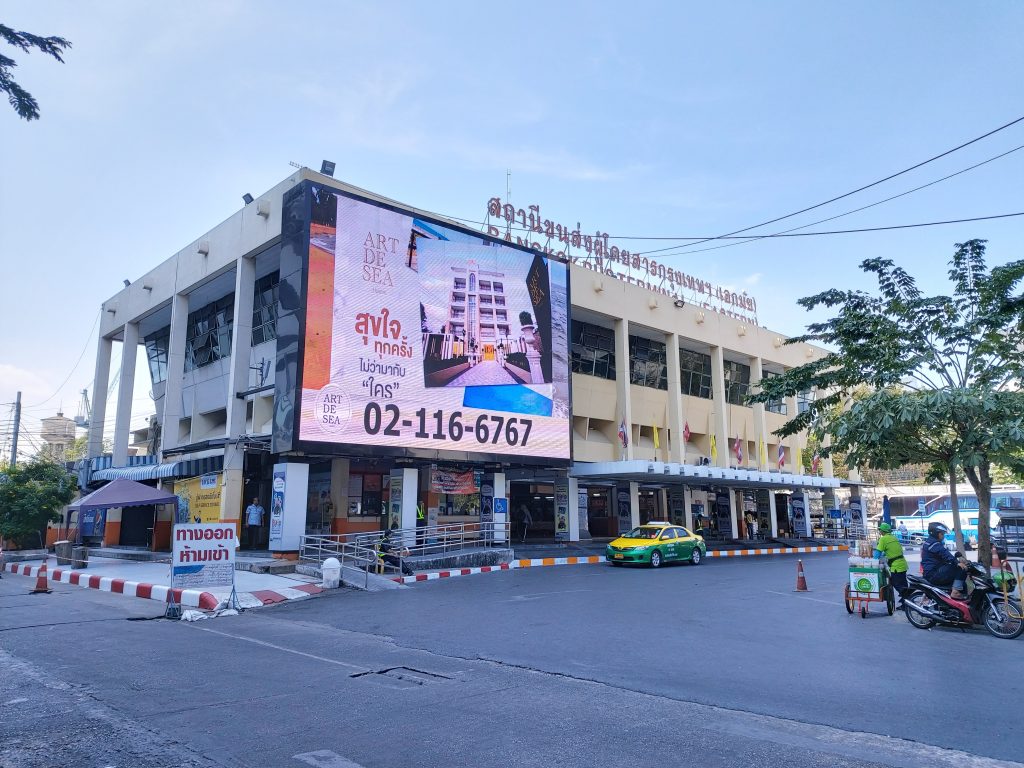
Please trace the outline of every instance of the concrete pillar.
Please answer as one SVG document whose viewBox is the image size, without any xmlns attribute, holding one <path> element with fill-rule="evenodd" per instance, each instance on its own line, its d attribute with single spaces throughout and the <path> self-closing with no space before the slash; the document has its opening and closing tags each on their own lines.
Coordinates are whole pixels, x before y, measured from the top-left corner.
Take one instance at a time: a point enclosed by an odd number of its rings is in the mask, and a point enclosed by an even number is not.
<svg viewBox="0 0 1024 768">
<path fill-rule="evenodd" d="M 112 347 L 112 340 L 101 336 L 98 340 L 91 409 L 88 444 L 88 458 L 95 457 L 103 454 L 104 427 L 106 408 Z"/>
<path fill-rule="evenodd" d="M 635 482 L 629 482 L 629 489 L 630 517 L 630 527 L 636 527 L 640 525 L 639 498 L 639 484 Z"/>
<path fill-rule="evenodd" d="M 161 419 L 162 431 L 161 450 L 165 451 L 177 447 L 179 443 L 180 421 L 185 415 L 182 411 L 182 397 L 188 313 L 189 309 L 188 295 L 176 294 L 171 299 L 171 318 L 168 345 L 167 374 Z"/>
<path fill-rule="evenodd" d="M 270 515 L 269 548 L 272 552 L 297 552 L 301 546 L 301 541 L 305 531 L 308 494 L 309 464 L 285 462 L 274 465 Z"/>
<path fill-rule="evenodd" d="M 390 500 L 390 513 L 386 527 L 390 528 L 396 521 L 401 529 L 416 529 L 416 507 L 418 500 L 418 470 L 414 468 L 400 468 L 391 471 Z M 411 539 L 407 544 L 412 543 Z"/>
<path fill-rule="evenodd" d="M 804 474 L 802 462 L 800 459 L 801 452 L 800 448 L 802 439 L 800 434 L 796 434 L 784 439 L 786 444 L 790 450 L 790 458 L 783 470 L 788 473 L 800 475 Z M 792 396 L 785 399 L 787 414 L 788 419 L 794 418 L 798 413 L 796 396 Z"/>
<path fill-rule="evenodd" d="M 242 437 L 246 432 L 247 400 L 236 397 L 236 393 L 248 389 L 252 326 L 253 295 L 255 284 L 255 259 L 240 258 L 236 263 L 236 274 L 233 316 L 232 345 L 228 377 L 226 436 L 232 441 Z M 242 510 L 244 487 L 244 445 L 230 442 L 224 447 L 224 466 L 221 499 L 221 520 L 237 519 Z"/>
<path fill-rule="evenodd" d="M 567 535 L 569 541 L 580 541 L 579 502 L 579 489 L 577 477 L 568 477 L 564 480 L 557 480 L 555 487 L 555 499 L 556 541 L 559 536 L 558 524 L 559 516 L 563 511 L 558 508 L 565 505 L 564 513 L 567 517 L 568 530 Z"/>
<path fill-rule="evenodd" d="M 732 531 L 732 538 L 737 539 L 741 538 L 742 531 L 739 522 L 739 517 L 743 515 L 742 491 L 738 491 L 731 489 L 729 491 L 730 513 L 730 519 Z"/>
<path fill-rule="evenodd" d="M 684 495 L 684 512 L 685 526 L 688 530 L 693 531 L 693 515 L 692 511 L 693 493 L 689 487 L 684 487 L 683 493 Z"/>
<path fill-rule="evenodd" d="M 131 419 L 134 390 L 136 363 L 139 339 L 139 323 L 129 322 L 123 328 L 123 339 L 120 378 L 118 387 L 117 406 L 113 445 L 113 466 L 118 467 L 127 465 L 128 447 L 131 430 Z"/>
<path fill-rule="evenodd" d="M 619 423 L 625 422 L 627 437 L 627 444 L 625 449 L 620 448 L 619 455 L 622 460 L 631 460 L 634 456 L 634 447 L 632 433 L 632 422 L 630 388 L 629 343 L 629 328 L 628 321 L 624 319 L 615 319 L 616 390 L 617 406 L 616 413 Z"/>
<path fill-rule="evenodd" d="M 728 412 L 727 394 L 725 388 L 724 365 L 724 349 L 719 346 L 711 346 L 710 353 L 712 368 L 712 380 L 713 402 L 711 433 L 715 438 L 717 444 L 716 449 L 717 456 L 712 458 L 712 462 L 719 467 L 729 467 Z"/>
<path fill-rule="evenodd" d="M 776 499 L 774 490 L 770 489 L 769 488 L 768 493 L 770 516 L 770 524 L 771 538 L 776 538 L 778 535 L 778 527 Z"/>
<path fill-rule="evenodd" d="M 668 426 L 670 442 L 669 462 L 685 463 L 685 441 L 683 437 L 684 422 L 683 401 L 681 390 L 680 369 L 679 336 L 674 333 L 665 334 L 667 375 L 668 415 Z"/>
<path fill-rule="evenodd" d="M 794 537 L 805 538 L 810 538 L 812 531 L 811 527 L 809 501 L 805 490 L 797 490 L 792 495 L 790 501 L 793 514 L 793 533 Z"/>
<path fill-rule="evenodd" d="M 768 471 L 771 461 L 768 455 L 767 442 L 768 438 L 765 415 L 765 406 L 761 403 L 757 403 L 752 406 L 752 412 L 756 444 L 755 448 L 757 455 L 756 465 L 760 471 Z M 752 389 L 759 386 L 763 376 L 762 358 L 753 356 L 750 360 L 750 382 Z"/>
</svg>

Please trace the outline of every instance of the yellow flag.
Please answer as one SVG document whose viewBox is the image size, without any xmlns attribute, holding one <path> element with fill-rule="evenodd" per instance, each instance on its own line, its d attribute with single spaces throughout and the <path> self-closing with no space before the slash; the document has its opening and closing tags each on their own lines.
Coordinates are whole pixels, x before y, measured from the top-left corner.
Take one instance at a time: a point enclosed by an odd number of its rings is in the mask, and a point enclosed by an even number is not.
<svg viewBox="0 0 1024 768">
<path fill-rule="evenodd" d="M 710 434 L 710 446 L 711 458 L 713 462 L 717 462 L 717 455 L 718 457 L 716 437 L 714 434 Z"/>
<path fill-rule="evenodd" d="M 766 445 L 763 439 L 760 442 L 760 466 L 766 469 L 768 463 Z"/>
<path fill-rule="evenodd" d="M 653 433 L 653 440 L 655 449 L 659 451 L 660 447 L 659 431 L 658 426 L 652 425 Z"/>
<path fill-rule="evenodd" d="M 802 449 L 799 447 L 797 447 L 796 452 L 795 471 L 799 472 L 801 467 L 803 466 L 802 455 Z"/>
</svg>

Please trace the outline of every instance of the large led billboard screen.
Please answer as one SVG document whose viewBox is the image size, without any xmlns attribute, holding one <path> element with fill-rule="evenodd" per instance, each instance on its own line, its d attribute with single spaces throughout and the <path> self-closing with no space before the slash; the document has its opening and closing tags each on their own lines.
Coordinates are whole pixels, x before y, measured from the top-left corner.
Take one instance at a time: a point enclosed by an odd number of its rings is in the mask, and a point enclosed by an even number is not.
<svg viewBox="0 0 1024 768">
<path fill-rule="evenodd" d="M 299 441 L 344 446 L 377 446 L 407 450 L 411 455 L 475 454 L 536 462 L 543 460 L 568 461 L 571 449 L 568 349 L 568 274 L 564 262 L 326 188 L 314 187 L 311 196 Z"/>
</svg>

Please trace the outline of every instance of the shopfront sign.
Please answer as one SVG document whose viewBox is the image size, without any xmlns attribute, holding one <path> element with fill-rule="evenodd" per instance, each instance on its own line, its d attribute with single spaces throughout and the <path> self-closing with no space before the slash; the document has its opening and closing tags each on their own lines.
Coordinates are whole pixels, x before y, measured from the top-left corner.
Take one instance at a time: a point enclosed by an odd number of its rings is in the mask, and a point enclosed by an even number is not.
<svg viewBox="0 0 1024 768">
<path fill-rule="evenodd" d="M 310 226 L 304 362 L 298 432 L 301 441 L 342 446 L 371 446 L 474 454 L 477 458 L 513 456 L 519 461 L 569 460 L 570 445 L 567 265 L 559 260 L 507 246 L 324 188 L 317 188 Z"/>
<path fill-rule="evenodd" d="M 195 589 L 233 584 L 237 540 L 235 522 L 213 523 L 192 523 L 176 524 L 173 528 L 171 578 L 173 588 Z"/>
<path fill-rule="evenodd" d="M 430 476 L 431 490 L 437 493 L 456 495 L 466 495 L 481 492 L 481 472 L 477 470 L 447 469 L 435 466 L 431 467 Z"/>
<path fill-rule="evenodd" d="M 529 205 L 525 210 L 495 197 L 487 202 L 488 234 L 557 257 L 570 260 L 575 264 L 607 276 L 646 288 L 657 293 L 752 323 L 757 323 L 757 303 L 755 297 L 714 284 L 643 255 L 611 245 L 609 234 L 597 230 L 591 235 L 582 232 L 579 223 L 571 227 L 541 217 L 539 205 Z"/>
<path fill-rule="evenodd" d="M 276 465 L 273 472 L 270 521 L 269 538 L 270 549 L 278 548 L 282 545 L 283 532 L 285 496 L 287 472 L 284 466 Z"/>
<path fill-rule="evenodd" d="M 202 476 L 176 481 L 173 490 L 178 497 L 176 523 L 214 523 L 220 521 L 221 497 L 221 473 L 210 473 Z"/>
</svg>

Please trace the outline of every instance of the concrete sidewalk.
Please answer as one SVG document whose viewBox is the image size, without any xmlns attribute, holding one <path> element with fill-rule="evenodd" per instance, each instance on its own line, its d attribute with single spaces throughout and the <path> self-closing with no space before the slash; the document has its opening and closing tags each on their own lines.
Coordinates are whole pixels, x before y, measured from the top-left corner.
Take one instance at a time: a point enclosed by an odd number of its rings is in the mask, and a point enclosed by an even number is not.
<svg viewBox="0 0 1024 768">
<path fill-rule="evenodd" d="M 213 609 L 230 597 L 231 586 L 213 587 L 204 590 L 170 590 L 170 564 L 151 562 L 122 560 L 92 556 L 87 569 L 74 569 L 58 566 L 53 556 L 46 559 L 48 581 L 70 584 L 121 594 L 166 602 L 173 596 L 175 601 L 187 607 Z M 308 597 L 321 591 L 316 579 L 298 574 L 276 575 L 236 570 L 235 576 L 238 601 L 241 608 L 251 608 Z M 19 563 L 11 563 L 5 566 L 5 572 L 36 578 L 44 560 L 36 560 Z"/>
</svg>

